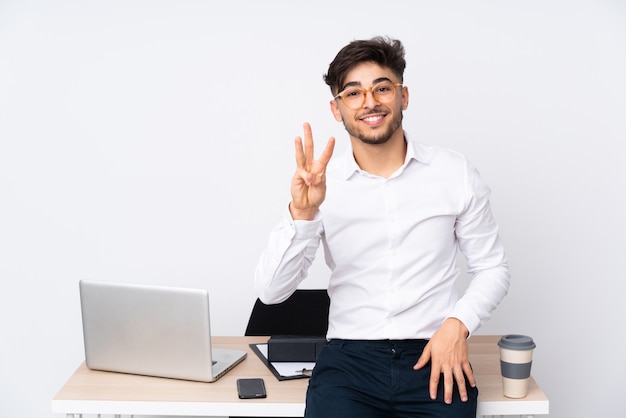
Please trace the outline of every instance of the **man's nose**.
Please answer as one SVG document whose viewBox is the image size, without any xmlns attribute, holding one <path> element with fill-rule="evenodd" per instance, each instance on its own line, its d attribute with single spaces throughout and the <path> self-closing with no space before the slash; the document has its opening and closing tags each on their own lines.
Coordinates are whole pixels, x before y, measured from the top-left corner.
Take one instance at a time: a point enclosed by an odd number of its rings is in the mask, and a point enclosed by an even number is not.
<svg viewBox="0 0 626 418">
<path fill-rule="evenodd" d="M 369 90 L 365 92 L 365 98 L 363 106 L 365 108 L 372 108 L 376 106 L 379 102 L 376 99 L 374 94 L 372 90 Z"/>
</svg>

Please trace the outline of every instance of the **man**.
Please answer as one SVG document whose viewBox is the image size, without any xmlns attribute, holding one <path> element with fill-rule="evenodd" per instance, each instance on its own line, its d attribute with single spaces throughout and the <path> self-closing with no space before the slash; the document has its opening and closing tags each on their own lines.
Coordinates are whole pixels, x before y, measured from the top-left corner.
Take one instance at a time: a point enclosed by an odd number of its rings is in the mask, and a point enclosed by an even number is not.
<svg viewBox="0 0 626 418">
<path fill-rule="evenodd" d="M 475 417 L 478 391 L 468 359 L 467 337 L 485 321 L 508 291 L 509 275 L 505 255 L 489 205 L 489 190 L 475 170 L 460 153 L 412 142 L 402 129 L 403 112 L 409 104 L 409 89 L 402 84 L 405 66 L 404 49 L 400 41 L 379 37 L 351 42 L 337 54 L 324 78 L 334 96 L 329 105 L 336 120 L 343 123 L 349 135 L 351 147 L 345 155 L 331 159 L 336 139 L 330 138 L 319 159 L 315 159 L 311 127 L 304 123 L 304 144 L 299 136 L 295 142 L 297 169 L 291 184 L 292 200 L 279 225 L 271 233 L 268 248 L 263 252 L 255 273 L 255 285 L 262 302 L 275 304 L 287 299 L 306 276 L 321 241 L 324 247 L 326 262 L 331 270 L 328 292 L 331 299 L 327 347 L 320 353 L 307 391 L 306 418 L 393 417 Z M 466 257 L 472 280 L 462 298 L 457 298 L 453 285 L 459 274 L 455 261 L 458 249 Z"/>
</svg>

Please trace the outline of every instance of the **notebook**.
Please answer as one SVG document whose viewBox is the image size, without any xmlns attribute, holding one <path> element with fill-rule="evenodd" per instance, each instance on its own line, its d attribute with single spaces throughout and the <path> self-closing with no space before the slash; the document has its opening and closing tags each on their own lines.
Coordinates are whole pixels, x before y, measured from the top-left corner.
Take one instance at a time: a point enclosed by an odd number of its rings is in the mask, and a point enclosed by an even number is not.
<svg viewBox="0 0 626 418">
<path fill-rule="evenodd" d="M 245 359 L 247 352 L 239 350 L 211 348 L 209 298 L 206 289 L 195 289 L 82 280 L 79 283 L 86 366 L 91 369 L 188 380 L 207 382 L 214 382 Z"/>
</svg>

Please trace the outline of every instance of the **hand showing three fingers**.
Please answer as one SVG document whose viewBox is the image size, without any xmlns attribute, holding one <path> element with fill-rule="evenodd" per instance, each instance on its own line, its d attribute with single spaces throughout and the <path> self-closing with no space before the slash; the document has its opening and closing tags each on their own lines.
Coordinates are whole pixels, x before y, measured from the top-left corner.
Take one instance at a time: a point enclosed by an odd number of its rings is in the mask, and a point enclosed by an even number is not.
<svg viewBox="0 0 626 418">
<path fill-rule="evenodd" d="M 295 151 L 297 167 L 296 172 L 292 178 L 291 189 L 292 200 L 289 207 L 293 219 L 312 220 L 325 198 L 326 190 L 326 168 L 334 150 L 335 140 L 333 137 L 329 138 L 327 145 L 318 160 L 314 160 L 314 145 L 311 128 L 309 123 L 304 123 L 304 145 L 301 137 L 295 138 Z"/>
</svg>

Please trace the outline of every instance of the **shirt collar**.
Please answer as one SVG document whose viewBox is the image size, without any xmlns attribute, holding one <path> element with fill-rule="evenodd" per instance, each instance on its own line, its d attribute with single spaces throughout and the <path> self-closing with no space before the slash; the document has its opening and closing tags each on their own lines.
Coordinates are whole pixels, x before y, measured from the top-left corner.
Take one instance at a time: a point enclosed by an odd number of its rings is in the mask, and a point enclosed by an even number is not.
<svg viewBox="0 0 626 418">
<path fill-rule="evenodd" d="M 415 141 L 410 140 L 405 131 L 404 136 L 407 146 L 407 152 L 403 166 L 406 167 L 413 160 L 420 163 L 429 164 L 431 159 L 431 156 L 427 149 L 421 144 Z M 341 157 L 342 161 L 341 166 L 341 178 L 348 180 L 353 174 L 361 171 L 354 157 L 352 146 L 349 146 Z"/>
</svg>

